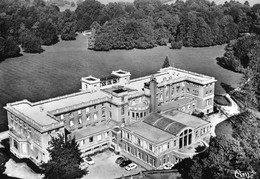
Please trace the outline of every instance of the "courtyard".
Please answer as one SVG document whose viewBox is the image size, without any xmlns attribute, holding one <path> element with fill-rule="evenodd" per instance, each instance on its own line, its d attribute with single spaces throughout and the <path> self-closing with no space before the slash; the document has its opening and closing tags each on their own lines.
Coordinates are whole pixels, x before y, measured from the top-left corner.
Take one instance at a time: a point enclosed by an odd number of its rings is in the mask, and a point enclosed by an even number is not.
<svg viewBox="0 0 260 179">
<path fill-rule="evenodd" d="M 134 169 L 129 171 L 125 170 L 125 168 L 121 168 L 118 164 L 115 163 L 116 159 L 122 155 L 117 155 L 112 152 L 108 150 L 107 151 L 97 154 L 96 155 L 91 157 L 95 162 L 95 164 L 94 165 L 90 165 L 87 169 L 88 170 L 88 174 L 83 177 L 83 179 L 87 178 L 96 179 L 102 179 L 106 178 L 107 179 L 111 179 L 115 178 L 120 177 L 123 175 L 125 176 L 138 173 L 141 171 L 142 171 L 146 170 L 139 165 L 138 166 L 138 167 Z"/>
</svg>

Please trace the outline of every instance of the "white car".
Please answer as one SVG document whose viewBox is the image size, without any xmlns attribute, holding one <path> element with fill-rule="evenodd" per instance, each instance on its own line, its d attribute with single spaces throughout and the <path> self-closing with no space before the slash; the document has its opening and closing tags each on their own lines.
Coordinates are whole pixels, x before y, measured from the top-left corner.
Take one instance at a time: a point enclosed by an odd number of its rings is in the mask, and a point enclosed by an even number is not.
<svg viewBox="0 0 260 179">
<path fill-rule="evenodd" d="M 85 162 L 90 165 L 94 165 L 95 164 L 94 160 L 89 157 L 83 159 L 84 161 Z"/>
<path fill-rule="evenodd" d="M 165 163 L 163 166 L 164 169 L 171 169 L 174 165 L 175 164 L 169 163 Z"/>
<path fill-rule="evenodd" d="M 87 163 L 81 163 L 79 167 L 80 167 L 80 169 L 84 170 L 85 169 L 89 166 L 88 165 Z"/>
<path fill-rule="evenodd" d="M 128 165 L 124 168 L 128 171 L 129 171 L 136 168 L 138 166 L 136 165 L 138 164 L 132 163 Z"/>
</svg>

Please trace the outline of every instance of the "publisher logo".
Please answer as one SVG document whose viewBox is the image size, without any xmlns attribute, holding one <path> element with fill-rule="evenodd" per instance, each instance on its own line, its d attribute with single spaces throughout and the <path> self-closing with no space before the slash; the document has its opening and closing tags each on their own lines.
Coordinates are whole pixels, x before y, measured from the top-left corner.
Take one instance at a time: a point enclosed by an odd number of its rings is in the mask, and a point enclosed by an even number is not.
<svg viewBox="0 0 260 179">
<path fill-rule="evenodd" d="M 235 178 L 240 179 L 253 179 L 253 176 L 257 173 L 254 171 L 249 172 L 247 171 L 241 171 L 238 169 L 234 171 L 236 172 L 234 173 L 235 177 Z"/>
</svg>

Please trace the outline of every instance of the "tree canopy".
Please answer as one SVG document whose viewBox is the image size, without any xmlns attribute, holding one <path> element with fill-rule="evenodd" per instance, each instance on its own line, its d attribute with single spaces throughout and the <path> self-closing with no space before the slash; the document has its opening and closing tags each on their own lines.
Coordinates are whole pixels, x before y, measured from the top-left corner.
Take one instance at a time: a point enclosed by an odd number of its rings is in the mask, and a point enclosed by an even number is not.
<svg viewBox="0 0 260 179">
<path fill-rule="evenodd" d="M 170 66 L 169 60 L 167 55 L 166 57 L 163 64 L 162 68 L 166 68 Z"/>
<path fill-rule="evenodd" d="M 216 137 L 212 137 L 210 141 L 208 150 L 205 152 L 197 155 L 192 158 L 185 159 L 178 164 L 176 166 L 184 179 L 206 179 L 210 178 L 215 179 L 230 178 L 234 178 L 234 174 L 235 170 L 239 169 L 241 171 L 256 172 L 259 178 L 260 172 L 260 146 L 260 135 L 256 132 L 260 130 L 260 119 L 250 112 L 246 111 L 236 116 L 234 116 L 228 119 L 232 124 L 232 137 L 230 138 L 224 135 L 221 135 Z"/>
<path fill-rule="evenodd" d="M 83 161 L 81 157 L 81 153 L 79 149 L 79 145 L 76 143 L 75 138 L 68 140 L 61 135 L 57 136 L 59 137 L 52 137 L 50 143 L 50 147 L 47 149 L 50 155 L 50 160 L 46 163 L 41 166 L 43 169 L 44 178 L 49 179 L 55 178 L 56 179 L 71 179 L 80 178 L 88 172 L 85 170 L 81 170 L 79 166 L 82 161 Z"/>
</svg>

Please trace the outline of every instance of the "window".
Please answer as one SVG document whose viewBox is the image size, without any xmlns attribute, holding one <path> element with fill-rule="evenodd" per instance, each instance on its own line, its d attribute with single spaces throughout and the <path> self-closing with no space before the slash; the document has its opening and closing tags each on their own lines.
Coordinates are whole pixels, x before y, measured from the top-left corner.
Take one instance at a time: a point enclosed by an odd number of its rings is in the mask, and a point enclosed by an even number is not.
<svg viewBox="0 0 260 179">
<path fill-rule="evenodd" d="M 81 117 L 78 119 L 78 123 L 81 124 L 82 124 L 82 118 Z"/>
<path fill-rule="evenodd" d="M 106 112 L 104 108 L 102 111 L 102 117 L 105 117 L 106 116 L 105 113 Z"/>
<path fill-rule="evenodd" d="M 89 107 L 86 108 L 86 113 L 90 112 L 89 111 Z"/>
<path fill-rule="evenodd" d="M 187 88 L 187 92 L 190 92 L 190 90 L 191 89 Z"/>
<path fill-rule="evenodd" d="M 97 114 L 95 112 L 94 117 L 95 121 L 97 118 Z"/>
<path fill-rule="evenodd" d="M 170 147 L 170 143 L 168 141 L 167 145 L 167 149 L 171 148 Z"/>
<path fill-rule="evenodd" d="M 131 134 L 127 133 L 127 139 L 130 139 L 130 135 Z"/>
<path fill-rule="evenodd" d="M 109 118 L 111 119 L 112 118 L 112 114 L 110 110 L 109 112 Z"/>
<path fill-rule="evenodd" d="M 96 106 L 92 106 L 94 107 L 94 110 L 96 110 Z"/>
<path fill-rule="evenodd" d="M 146 116 L 146 112 L 144 112 L 144 118 Z"/>
<path fill-rule="evenodd" d="M 72 120 L 70 120 L 70 126 L 73 126 L 74 125 L 74 121 Z"/>
<path fill-rule="evenodd" d="M 124 97 L 121 97 L 121 102 L 124 102 Z"/>
<path fill-rule="evenodd" d="M 89 115 L 87 115 L 86 118 L 87 121 L 91 120 L 90 119 Z"/>
<path fill-rule="evenodd" d="M 73 113 L 69 113 L 70 118 L 73 118 L 74 117 Z"/>
<path fill-rule="evenodd" d="M 188 109 L 190 109 L 190 107 L 192 106 L 188 105 Z"/>
<path fill-rule="evenodd" d="M 93 142 L 93 137 L 90 137 L 89 140 L 90 143 Z"/>
<path fill-rule="evenodd" d="M 98 141 L 102 140 L 101 139 L 101 135 L 98 135 L 97 138 Z"/>
<path fill-rule="evenodd" d="M 63 120 L 64 119 L 64 115 L 63 114 L 59 117 Z"/>
<path fill-rule="evenodd" d="M 149 150 L 152 151 L 153 151 L 153 147 L 150 143 L 149 145 Z"/>
<path fill-rule="evenodd" d="M 198 137 L 199 137 L 199 131 L 196 131 L 195 136 Z"/>
<path fill-rule="evenodd" d="M 109 132 L 106 132 L 105 134 L 105 138 L 108 138 L 109 134 Z"/>
<path fill-rule="evenodd" d="M 14 146 L 17 150 L 18 148 L 18 142 L 16 140 L 12 140 L 14 141 Z"/>
<path fill-rule="evenodd" d="M 137 138 L 137 144 L 140 145 L 141 145 L 141 141 L 140 138 Z"/>
<path fill-rule="evenodd" d="M 174 140 L 174 146 L 176 146 L 176 140 Z"/>
<path fill-rule="evenodd" d="M 124 109 L 124 105 L 123 104 L 121 111 L 121 115 L 124 115 L 125 111 Z"/>
<path fill-rule="evenodd" d="M 82 111 L 80 110 L 78 110 L 78 115 L 81 115 L 82 113 Z"/>
</svg>

